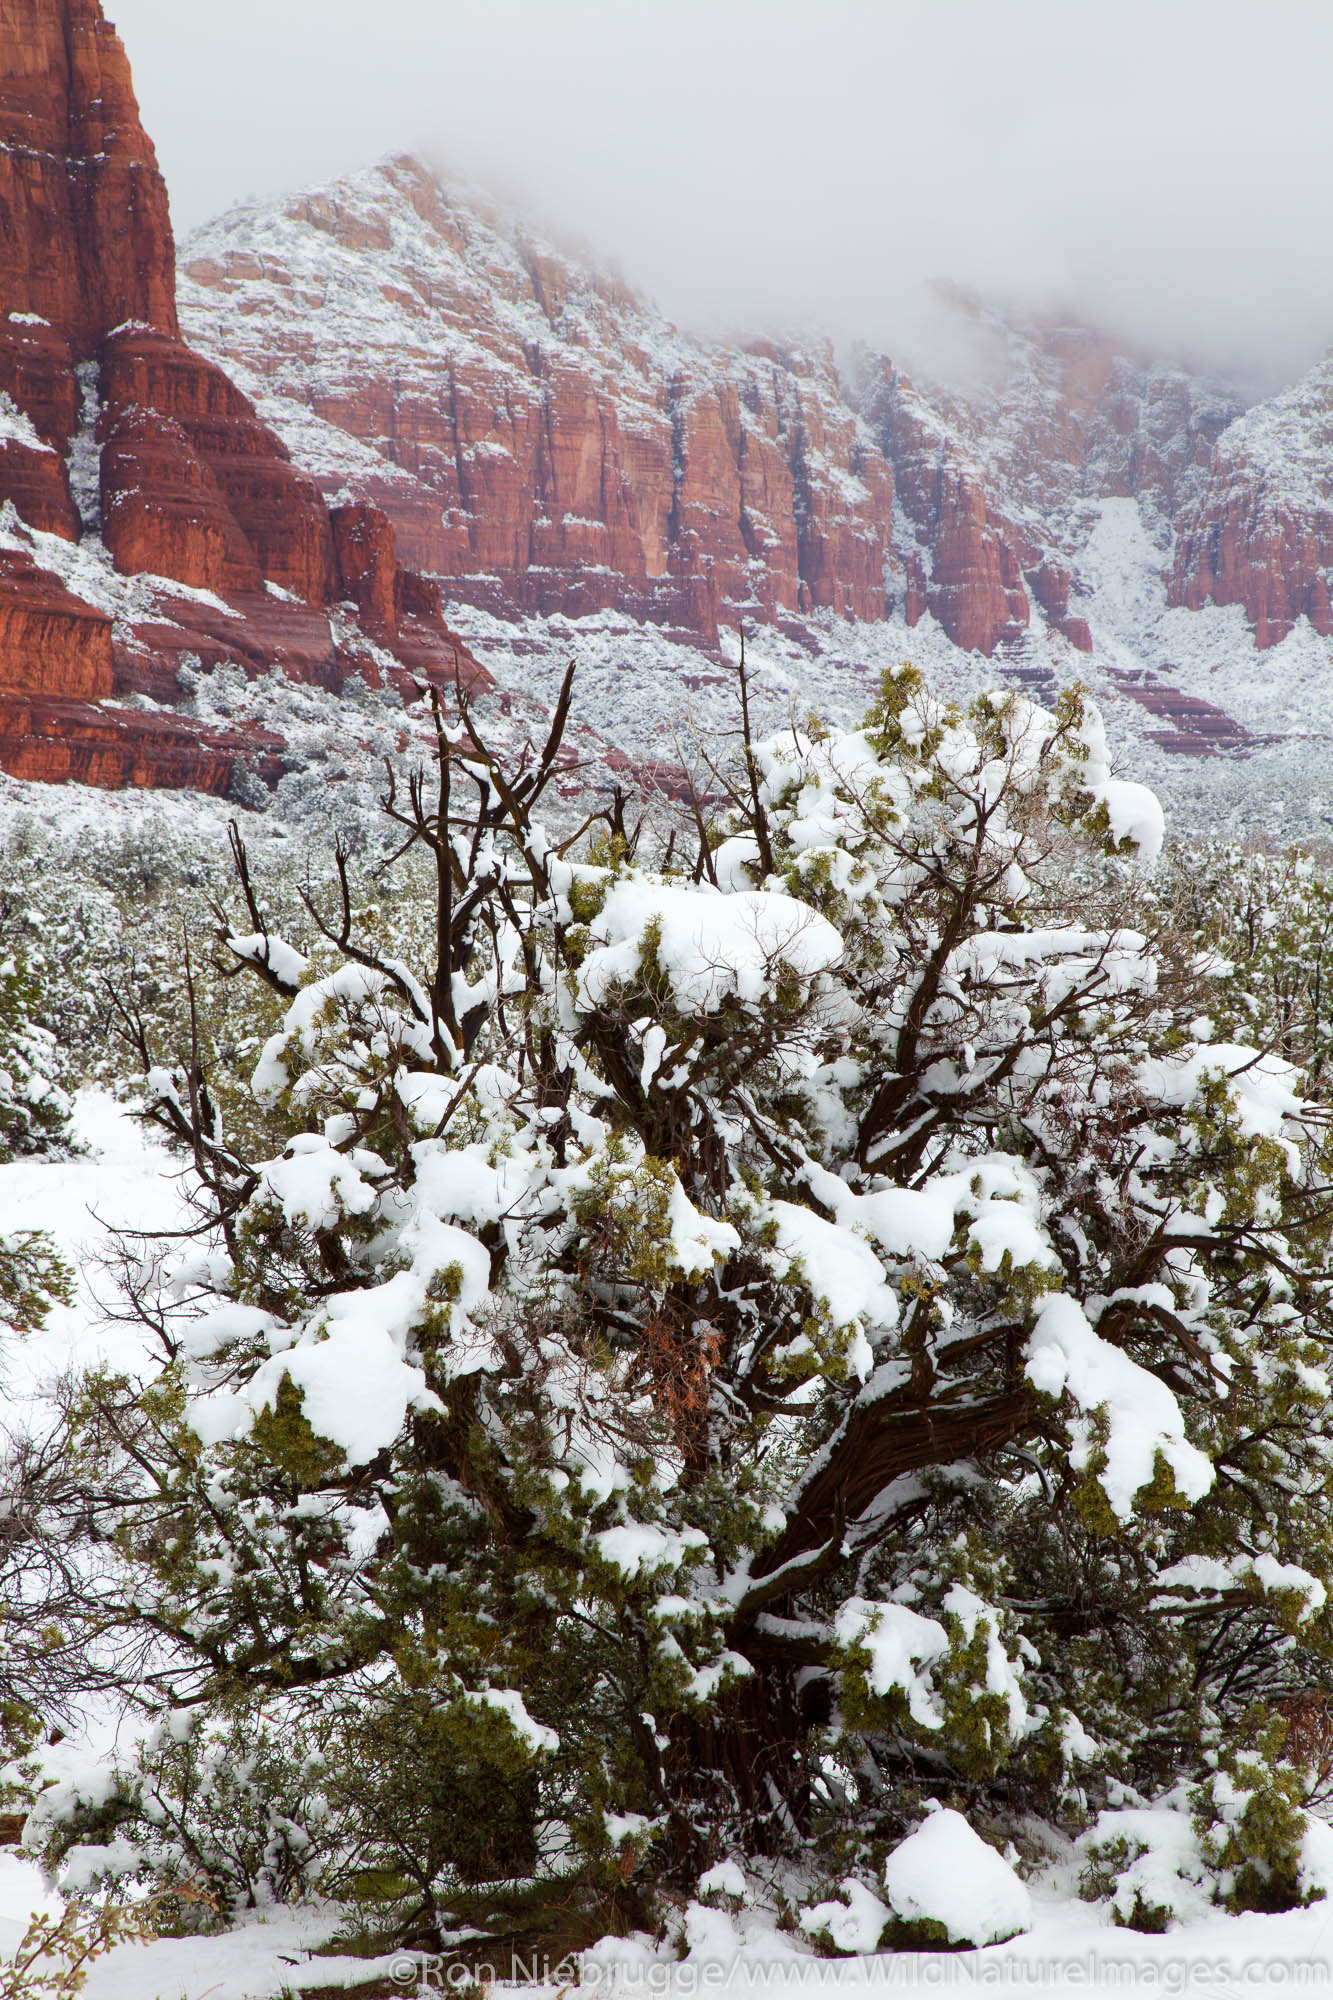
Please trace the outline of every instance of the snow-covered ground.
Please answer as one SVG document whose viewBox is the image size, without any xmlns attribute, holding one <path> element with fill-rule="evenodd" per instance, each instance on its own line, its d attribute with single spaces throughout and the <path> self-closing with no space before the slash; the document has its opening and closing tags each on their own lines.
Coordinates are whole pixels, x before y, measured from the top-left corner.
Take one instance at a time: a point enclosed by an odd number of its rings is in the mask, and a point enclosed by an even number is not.
<svg viewBox="0 0 1333 2000">
<path fill-rule="evenodd" d="M 1091 617 L 1094 653 L 1080 653 L 1037 614 L 1025 638 L 989 659 L 959 650 L 929 613 L 911 628 L 901 616 L 865 625 L 816 613 L 803 641 L 766 626 L 748 630 L 746 648 L 758 726 L 778 727 L 813 710 L 835 723 L 857 723 L 889 666 L 912 662 L 943 692 L 964 699 L 983 688 L 1021 685 L 1040 699 L 1077 681 L 1089 687 L 1103 712 L 1118 771 L 1153 784 L 1167 808 L 1169 833 L 1187 838 L 1201 831 L 1327 844 L 1333 824 L 1333 648 L 1302 618 L 1283 642 L 1261 653 L 1238 606 L 1190 612 L 1165 603 L 1169 550 L 1153 539 L 1147 515 L 1132 498 L 1080 504 L 1069 528 L 1081 592 L 1070 607 Z M 541 736 L 570 659 L 578 673 L 568 746 L 578 765 L 563 775 L 547 816 L 573 824 L 623 775 L 616 758 L 697 769 L 699 744 L 737 727 L 736 634 L 723 633 L 722 658 L 618 612 L 505 620 L 466 604 L 445 602 L 448 617 L 498 683 L 499 694 L 477 704 L 493 741 Z M 342 695 L 225 665 L 208 672 L 182 671 L 182 711 L 210 725 L 250 722 L 284 737 L 291 765 L 270 798 L 253 780 L 236 794 L 262 810 L 251 837 L 328 845 L 332 831 L 358 845 L 382 789 L 385 758 L 404 766 L 428 761 L 431 748 L 423 703 L 405 709 L 394 692 L 351 683 Z M 19 783 L 0 774 L 0 834 L 18 816 L 62 833 L 90 825 L 136 838 L 145 826 L 167 840 L 222 836 L 235 803 L 161 793 L 145 796 Z M 142 613 L 145 582 L 119 577 L 95 546 L 9 532 L 0 516 L 0 542 L 21 540 L 79 592 L 120 618 Z M 1190 757 L 1155 740 L 1172 722 L 1129 692 L 1132 684 L 1156 691 L 1175 689 L 1227 713 L 1247 734 L 1217 754 Z"/>
<path fill-rule="evenodd" d="M 1090 512 L 1079 568 L 1093 587 L 1096 616 L 1096 650 L 1085 655 L 1038 619 L 1020 644 L 991 658 L 959 651 L 929 613 L 912 628 L 899 616 L 873 625 L 817 616 L 808 646 L 764 626 L 746 632 L 746 654 L 759 725 L 772 728 L 812 710 L 843 724 L 859 721 L 886 668 L 910 661 L 946 694 L 964 700 L 984 687 L 1009 687 L 1036 675 L 1034 693 L 1082 682 L 1101 707 L 1118 771 L 1153 785 L 1164 801 L 1171 835 L 1262 833 L 1275 840 L 1327 842 L 1333 815 L 1333 648 L 1302 619 L 1282 644 L 1260 653 L 1239 606 L 1192 612 L 1167 607 L 1163 551 L 1151 541 L 1133 500 L 1108 500 Z M 631 755 L 687 763 L 698 739 L 737 726 L 736 683 L 725 662 L 616 612 L 507 621 L 456 603 L 447 615 L 504 688 L 552 699 L 569 658 L 577 661 L 576 713 Z M 1184 756 L 1153 740 L 1170 722 L 1127 694 L 1122 675 L 1141 680 L 1146 670 L 1154 682 L 1221 708 L 1251 734 L 1243 755 Z M 724 633 L 724 651 L 734 660 L 737 640 Z"/>
<path fill-rule="evenodd" d="M 142 1340 L 132 1329 L 116 1324 L 105 1311 L 115 1286 L 107 1262 L 119 1231 L 169 1229 L 180 1213 L 179 1162 L 146 1138 L 126 1109 L 103 1091 L 90 1088 L 77 1096 L 74 1129 L 83 1154 L 65 1161 L 21 1160 L 0 1166 L 0 1227 L 6 1232 L 47 1231 L 79 1278 L 73 1304 L 55 1306 L 42 1334 L 12 1341 L 0 1355 L 5 1399 L 11 1404 L 40 1396 L 44 1385 L 72 1366 L 103 1360 L 113 1366 L 130 1364 L 142 1351 Z"/>
<path fill-rule="evenodd" d="M 683 1914 L 681 1943 L 657 1946 L 648 1938 L 608 1939 L 576 1961 L 514 1960 L 496 1954 L 494 1987 L 524 1988 L 525 2000 L 669 1999 L 711 1994 L 723 2000 L 797 1993 L 829 1996 L 975 1990 L 1048 1995 L 1054 2000 L 1090 1993 L 1238 1996 L 1333 1990 L 1333 1906 L 1322 1904 L 1280 1915 L 1217 1916 L 1156 1937 L 1113 1928 L 1101 1911 L 1039 1883 L 1033 1894 L 1033 1926 L 1008 1942 L 967 1952 L 898 1952 L 824 1960 L 759 1916 L 734 1918 L 696 1903 Z M 458 1990 L 463 1982 L 426 1954 L 401 1952 L 370 1960 L 319 1951 L 332 1925 L 326 1911 L 286 1909 L 257 1913 L 224 1935 L 120 1945 L 91 1966 L 84 2000 L 282 2000 L 307 1988 L 357 1988 L 382 2000 Z M 9 1953 L 23 1932 L 29 1907 L 47 1906 L 37 1872 L 14 1856 L 0 1856 L 0 1950 Z"/>
</svg>

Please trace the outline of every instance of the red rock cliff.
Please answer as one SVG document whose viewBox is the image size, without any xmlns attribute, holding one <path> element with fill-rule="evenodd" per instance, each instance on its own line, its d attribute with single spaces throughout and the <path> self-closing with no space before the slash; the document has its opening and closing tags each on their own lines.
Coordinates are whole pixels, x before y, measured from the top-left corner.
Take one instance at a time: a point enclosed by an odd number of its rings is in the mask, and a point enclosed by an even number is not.
<svg viewBox="0 0 1333 2000">
<path fill-rule="evenodd" d="M 4 219 L 4 297 L 9 314 L 35 314 L 61 332 L 76 360 L 90 357 L 108 331 L 129 320 L 177 334 L 173 246 L 166 194 L 151 143 L 141 126 L 124 49 L 96 0 L 0 0 L 0 214 Z"/>
<path fill-rule="evenodd" d="M 435 592 L 399 568 L 392 524 L 369 508 L 358 538 L 338 540 L 321 492 L 224 371 L 181 342 L 176 309 L 174 251 L 165 186 L 139 116 L 124 49 L 95 0 L 0 0 L 0 401 L 0 500 L 17 510 L 0 541 L 0 766 L 28 776 L 81 778 L 94 783 L 189 783 L 216 790 L 225 785 L 231 754 L 218 737 L 191 746 L 189 725 L 94 706 L 127 687 L 173 698 L 176 662 L 186 648 L 203 660 L 237 659 L 255 672 L 274 665 L 335 687 L 348 671 L 385 671 L 345 619 L 333 637 L 328 617 L 307 611 L 367 595 L 362 542 L 374 542 L 376 570 L 365 608 L 375 639 L 398 647 L 401 677 L 452 678 L 455 653 Z M 177 598 L 161 613 L 119 599 L 118 622 L 74 594 L 41 558 L 40 534 L 84 543 L 93 571 L 45 555 L 69 580 L 95 575 L 108 556 L 122 574 L 172 580 L 229 599 L 229 615 Z M 104 578 L 102 600 L 117 599 Z"/>
<path fill-rule="evenodd" d="M 872 435 L 849 405 L 831 351 L 817 346 L 705 347 L 686 338 L 620 284 L 534 243 L 521 226 L 450 194 L 418 162 L 402 158 L 327 192 L 229 218 L 190 253 L 183 278 L 193 334 L 256 395 L 332 496 L 376 502 L 390 515 L 409 561 L 444 578 L 450 595 L 502 612 L 589 612 L 613 605 L 711 640 L 720 621 L 798 618 L 821 607 L 866 620 L 885 615 L 894 479 Z"/>
<path fill-rule="evenodd" d="M 1280 642 L 1303 614 L 1321 636 L 1333 635 L 1330 581 L 1333 576 L 1333 354 L 1289 390 L 1252 409 L 1224 433 L 1213 452 L 1206 481 L 1180 519 L 1171 587 L 1172 602 L 1187 607 L 1242 605 L 1261 648 Z"/>
</svg>

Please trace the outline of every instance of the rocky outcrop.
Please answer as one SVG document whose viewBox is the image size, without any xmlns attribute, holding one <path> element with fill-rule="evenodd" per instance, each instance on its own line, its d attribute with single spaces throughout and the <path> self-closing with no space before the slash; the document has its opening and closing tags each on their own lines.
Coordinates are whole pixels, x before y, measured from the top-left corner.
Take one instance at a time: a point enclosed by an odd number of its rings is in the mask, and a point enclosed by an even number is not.
<svg viewBox="0 0 1333 2000">
<path fill-rule="evenodd" d="M 256 418 L 252 407 L 221 372 L 178 343 L 135 330 L 107 341 L 102 359 L 101 510 L 103 536 L 117 566 L 130 573 L 145 571 L 225 594 L 272 583 L 318 606 L 333 599 L 336 581 L 330 521 L 317 487 L 294 470 L 287 450 Z"/>
<path fill-rule="evenodd" d="M 820 344 L 764 341 L 729 347 L 691 340 L 618 283 L 534 240 L 522 224 L 402 157 L 311 195 L 239 209 L 194 237 L 183 253 L 181 305 L 190 336 L 240 379 L 269 421 L 336 500 L 377 504 L 391 517 L 410 562 L 441 577 L 448 596 L 505 615 L 618 609 L 711 645 L 721 625 L 749 619 L 797 627 L 823 609 L 853 619 L 934 614 L 954 643 L 989 654 L 1043 619 L 1083 651 L 1092 643 L 1074 562 L 1092 500 L 1133 495 L 1162 539 L 1205 475 L 1215 439 L 1240 409 L 1230 392 L 1181 370 L 1152 365 L 1081 327 L 1013 324 L 956 293 L 947 308 L 977 349 L 973 378 L 964 389 L 911 380 L 886 357 L 865 351 L 848 370 Z"/>
<path fill-rule="evenodd" d="M 13 776 L 46 782 L 78 782 L 111 789 L 172 786 L 218 795 L 225 794 L 238 759 L 261 780 L 275 782 L 282 768 L 280 740 L 268 732 L 206 729 L 184 718 L 130 708 L 0 692 L 0 768 Z"/>
<path fill-rule="evenodd" d="M 1037 605 L 1051 626 L 1082 652 L 1093 646 L 1088 620 L 1069 606 L 1077 581 L 1073 568 L 1091 502 L 1131 496 L 1166 539 L 1175 515 L 1206 478 L 1214 443 L 1240 406 L 1225 388 L 1177 369 L 1149 365 L 1082 327 L 1013 324 L 962 294 L 948 293 L 947 304 L 973 340 L 972 379 L 965 390 L 915 381 L 882 356 L 861 354 L 853 392 L 893 471 L 900 508 L 917 553 L 918 577 L 909 577 L 903 604 L 910 623 L 922 607 L 935 614 L 954 643 L 989 654 L 1020 639 Z"/>
<path fill-rule="evenodd" d="M 1303 615 L 1322 636 L 1333 635 L 1333 367 L 1333 354 L 1292 389 L 1252 409 L 1221 436 L 1212 455 L 1207 481 L 1180 519 L 1171 587 L 1172 602 L 1194 610 L 1207 604 L 1243 606 L 1261 648 L 1280 642 Z"/>
<path fill-rule="evenodd" d="M 1333 568 L 1333 514 L 1321 509 L 1311 517 L 1267 500 L 1260 483 L 1252 490 L 1224 489 L 1211 493 L 1183 526 L 1172 576 L 1171 602 L 1196 611 L 1211 603 L 1220 606 L 1241 604 L 1261 649 L 1285 639 L 1300 616 L 1307 616 L 1318 634 L 1333 636 L 1333 611 L 1330 604 L 1330 573 Z"/>
<path fill-rule="evenodd" d="M 119 567 L 146 570 L 218 590 L 251 587 L 261 578 L 313 604 L 327 604 L 335 594 L 336 578 L 329 513 L 314 482 L 294 470 L 286 447 L 257 419 L 253 406 L 223 373 L 177 341 L 134 328 L 106 340 L 101 360 L 102 435 L 114 439 L 120 424 L 156 420 L 156 444 L 146 453 L 129 451 L 126 486 L 109 479 L 104 452 L 102 475 L 104 536 Z M 193 494 L 204 492 L 222 533 L 192 534 Z M 123 494 L 135 496 L 130 544 L 122 556 L 118 515 Z M 154 560 L 151 523 L 155 514 L 163 523 L 162 560 Z M 187 495 L 179 530 L 173 517 L 178 489 Z M 185 448 L 174 455 L 170 446 L 181 437 Z"/>
<path fill-rule="evenodd" d="M 409 697 L 419 682 L 485 678 L 445 626 L 438 591 L 400 569 L 390 520 L 363 505 L 338 535 L 323 495 L 225 372 L 181 341 L 176 311 L 174 253 L 165 189 L 137 111 L 124 50 L 95 0 L 0 0 L 0 297 L 0 501 L 10 509 L 0 519 L 0 767 L 31 776 L 224 788 L 235 747 L 217 735 L 189 750 L 190 724 L 137 709 L 109 710 L 102 724 L 92 704 L 128 692 L 172 702 L 183 657 L 285 671 L 336 689 L 351 672 L 396 681 Z M 107 559 L 126 577 L 172 580 L 208 597 L 162 592 L 117 593 L 97 567 Z M 31 532 L 85 545 L 92 569 L 64 563 Z M 116 620 L 76 594 L 86 574 L 116 606 Z"/>
<path fill-rule="evenodd" d="M 103 612 L 70 593 L 58 579 L 18 551 L 0 552 L 0 690 L 28 694 L 56 693 L 90 700 L 110 695 L 113 688 L 112 620 Z"/>
<path fill-rule="evenodd" d="M 449 595 L 503 613 L 585 613 L 616 606 L 705 640 L 739 619 L 795 620 L 824 608 L 858 619 L 884 616 L 887 570 L 900 569 L 891 547 L 893 477 L 868 428 L 852 408 L 830 349 L 766 343 L 730 349 L 692 343 L 618 283 L 535 244 L 520 226 L 443 188 L 418 162 L 401 158 L 332 190 L 266 210 L 238 211 L 191 244 L 181 280 L 191 335 L 244 384 L 331 496 L 379 505 L 391 518 L 409 562 L 444 579 Z"/>
<path fill-rule="evenodd" d="M 1070 613 L 1069 605 L 1071 574 L 1066 564 L 1047 552 L 1036 566 L 1026 572 L 1026 580 L 1032 596 L 1041 607 L 1052 627 L 1063 634 L 1077 650 L 1089 653 L 1092 649 L 1091 630 L 1086 619 Z"/>
<path fill-rule="evenodd" d="M 396 638 L 403 609 L 402 573 L 397 562 L 395 532 L 386 514 L 379 508 L 365 504 L 351 503 L 332 509 L 331 518 L 335 561 L 342 595 L 354 602 L 367 630 L 383 638 Z"/>
<path fill-rule="evenodd" d="M 34 315 L 64 336 L 77 358 L 91 354 L 110 329 L 132 321 L 175 336 L 174 248 L 165 190 L 151 143 L 142 128 L 124 49 L 97 0 L 0 0 L 0 215 L 3 219 L 4 301 L 9 315 Z"/>
</svg>

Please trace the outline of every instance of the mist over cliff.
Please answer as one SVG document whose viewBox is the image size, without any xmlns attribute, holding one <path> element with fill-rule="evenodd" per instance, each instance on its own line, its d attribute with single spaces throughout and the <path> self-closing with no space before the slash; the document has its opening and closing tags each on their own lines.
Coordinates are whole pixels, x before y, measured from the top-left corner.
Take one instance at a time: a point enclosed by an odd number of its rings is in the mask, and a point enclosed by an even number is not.
<svg viewBox="0 0 1333 2000">
<path fill-rule="evenodd" d="M 533 207 L 542 226 L 580 233 L 678 320 L 706 329 L 801 325 L 903 351 L 913 363 L 958 364 L 923 300 L 923 282 L 943 275 L 1030 311 L 1080 316 L 1165 358 L 1241 376 L 1254 394 L 1266 393 L 1309 368 L 1333 338 L 1333 264 L 1321 253 L 1333 188 L 1333 135 L 1322 98 L 1333 57 L 1333 14 L 1313 0 L 1274 0 L 1261 19 L 1237 0 L 1072 8 L 1041 0 L 994 8 L 969 0 L 833 0 L 817 9 L 789 0 L 629 9 L 591 0 L 552 9 L 503 0 L 482 10 L 430 0 L 382 0 L 372 26 L 354 0 L 327 0 L 318 17 L 244 0 L 225 10 L 181 9 L 174 0 L 121 0 L 116 9 L 183 233 L 242 197 L 312 185 L 407 147 Z"/>
</svg>

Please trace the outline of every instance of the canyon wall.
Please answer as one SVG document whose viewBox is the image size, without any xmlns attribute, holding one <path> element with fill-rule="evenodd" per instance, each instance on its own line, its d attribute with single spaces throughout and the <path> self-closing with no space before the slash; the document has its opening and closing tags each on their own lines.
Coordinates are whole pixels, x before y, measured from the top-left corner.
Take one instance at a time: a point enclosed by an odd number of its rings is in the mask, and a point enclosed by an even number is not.
<svg viewBox="0 0 1333 2000">
<path fill-rule="evenodd" d="M 1097 643 L 1096 596 L 1079 566 L 1104 502 L 1131 499 L 1176 606 L 1240 605 L 1263 647 L 1303 618 L 1333 634 L 1333 362 L 1249 414 L 1226 386 L 1146 360 L 1085 327 L 1008 318 L 959 293 L 940 294 L 963 364 L 946 385 L 865 347 L 842 354 L 810 338 L 712 342 L 687 335 L 621 282 L 541 238 L 527 223 L 403 156 L 317 191 L 234 210 L 190 240 L 177 278 L 166 191 L 137 109 L 124 50 L 95 0 L 0 0 L 0 768 L 113 782 L 225 784 L 235 754 L 215 737 L 192 760 L 143 705 L 171 706 L 183 661 L 271 668 L 336 689 L 352 671 L 414 686 L 485 677 L 444 623 L 447 600 L 511 617 L 617 609 L 706 648 L 743 620 L 805 636 L 814 620 L 933 619 L 958 648 L 1018 654 L 1034 626 L 1085 653 Z"/>
<path fill-rule="evenodd" d="M 375 545 L 396 616 L 363 636 L 356 621 L 364 574 L 358 556 L 344 575 L 334 523 L 323 495 L 225 372 L 181 341 L 176 305 L 174 248 L 165 187 L 136 106 L 126 54 L 96 0 L 0 0 L 0 462 L 0 766 L 22 775 L 77 776 L 99 783 L 226 785 L 234 755 L 216 734 L 190 754 L 181 748 L 183 720 L 160 726 L 140 708 L 106 707 L 126 692 L 173 700 L 181 656 L 238 659 L 258 672 L 272 664 L 335 687 L 352 671 L 451 680 L 455 648 L 431 588 L 401 571 L 391 524 L 380 516 Z M 114 587 L 114 575 L 178 584 L 148 610 Z M 404 656 L 384 663 L 374 651 L 387 642 Z"/>
<path fill-rule="evenodd" d="M 973 351 L 960 388 L 925 382 L 868 349 L 838 359 L 827 345 L 793 340 L 721 344 L 690 338 L 619 282 L 534 236 L 527 224 L 404 156 L 310 194 L 238 208 L 194 236 L 183 251 L 180 302 L 192 339 L 227 366 L 330 496 L 382 505 L 413 562 L 443 579 L 448 595 L 504 615 L 620 609 L 713 645 L 720 625 L 747 619 L 795 627 L 822 610 L 861 620 L 932 613 L 953 643 L 989 654 L 1042 620 L 1083 651 L 1093 643 L 1073 564 L 1090 505 L 1107 496 L 1136 497 L 1163 539 L 1206 473 L 1215 441 L 1242 407 L 1233 394 L 1184 370 L 1153 365 L 1081 327 L 1016 324 L 955 292 L 940 303 Z"/>
<path fill-rule="evenodd" d="M 1172 602 L 1192 610 L 1207 604 L 1241 604 L 1262 648 L 1280 642 L 1303 615 L 1320 635 L 1333 636 L 1333 356 L 1329 357 L 1289 390 L 1255 407 L 1228 430 L 1213 453 L 1205 483 L 1180 515 L 1171 585 Z"/>
<path fill-rule="evenodd" d="M 892 552 L 893 474 L 867 428 L 847 403 L 830 350 L 776 345 L 707 348 L 687 339 L 620 284 L 549 249 L 478 204 L 455 200 L 419 162 L 403 157 L 337 188 L 266 211 L 242 211 L 192 245 L 181 272 L 193 333 L 280 416 L 279 426 L 331 495 L 380 504 L 413 564 L 447 579 L 450 594 L 504 612 L 589 612 L 613 604 L 695 636 L 715 637 L 719 621 L 796 619 L 822 607 L 856 618 L 881 618 L 902 568 Z"/>
</svg>

